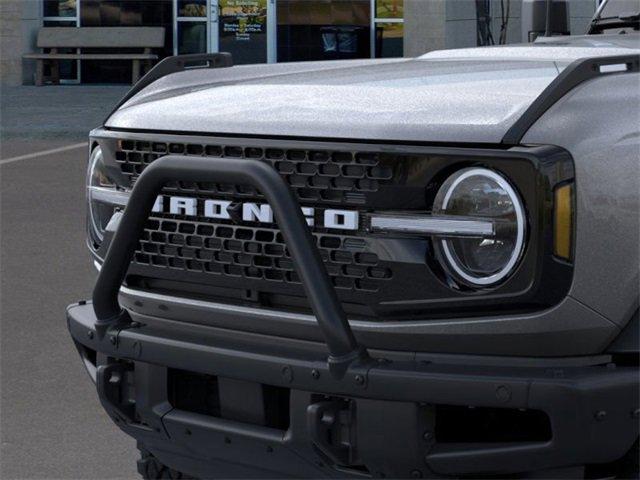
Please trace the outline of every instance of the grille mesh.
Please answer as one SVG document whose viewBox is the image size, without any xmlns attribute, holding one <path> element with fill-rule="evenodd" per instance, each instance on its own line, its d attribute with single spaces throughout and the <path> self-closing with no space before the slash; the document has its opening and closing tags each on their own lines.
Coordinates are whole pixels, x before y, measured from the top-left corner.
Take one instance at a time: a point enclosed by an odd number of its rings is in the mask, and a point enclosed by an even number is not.
<svg viewBox="0 0 640 480">
<path fill-rule="evenodd" d="M 135 262 L 141 264 L 218 275 L 296 284 L 300 283 L 287 248 L 280 232 L 274 229 L 215 224 L 184 220 L 152 218 L 148 221 L 135 256 Z M 378 257 L 375 253 L 363 251 L 356 238 L 333 235 L 314 234 L 314 238 L 334 287 L 366 292 L 377 292 L 384 282 L 392 277 L 391 269 L 381 266 Z"/>
<path fill-rule="evenodd" d="M 300 281 L 283 238 L 276 225 L 271 228 L 236 225 L 228 221 L 155 212 L 148 220 L 133 261 L 137 265 L 225 277 L 235 277 L 281 284 L 299 285 Z M 270 163 L 289 184 L 301 203 L 312 205 L 319 203 L 346 205 L 364 204 L 367 192 L 376 192 L 381 184 L 388 183 L 394 174 L 391 167 L 381 165 L 377 153 L 370 153 L 301 149 L 286 149 L 119 140 L 114 159 L 133 185 L 146 166 L 163 155 L 174 154 L 258 159 Z M 367 250 L 366 241 L 355 235 L 337 235 L 314 232 L 314 238 L 333 285 L 339 289 L 369 294 L 377 292 L 394 274 L 374 253 Z M 240 201 L 263 197 L 251 186 L 216 183 L 171 182 L 163 190 L 164 194 L 197 197 L 201 199 L 222 198 Z"/>
<path fill-rule="evenodd" d="M 122 173 L 134 182 L 148 164 L 163 155 L 174 154 L 258 159 L 270 162 L 291 187 L 301 201 L 319 201 L 331 203 L 354 204 L 364 204 L 364 194 L 368 192 L 376 192 L 381 185 L 391 180 L 393 173 L 392 167 L 380 165 L 378 153 L 319 150 L 289 149 L 152 142 L 127 140 L 119 141 L 120 148 L 116 153 L 116 161 L 120 166 Z M 169 185 L 169 188 L 202 192 L 220 196 L 261 196 L 254 188 L 248 186 L 213 183 L 202 183 L 192 184 L 181 182 Z"/>
</svg>

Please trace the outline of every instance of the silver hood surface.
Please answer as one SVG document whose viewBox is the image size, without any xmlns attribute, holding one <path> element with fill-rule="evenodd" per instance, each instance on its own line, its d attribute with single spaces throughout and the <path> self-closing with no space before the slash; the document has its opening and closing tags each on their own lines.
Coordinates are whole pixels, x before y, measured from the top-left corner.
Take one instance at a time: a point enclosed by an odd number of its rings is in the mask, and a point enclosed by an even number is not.
<svg viewBox="0 0 640 480">
<path fill-rule="evenodd" d="M 134 96 L 109 118 L 104 126 L 117 129 L 194 133 L 305 137 L 314 138 L 438 142 L 499 143 L 508 129 L 567 64 L 578 58 L 636 53 L 638 42 L 627 43 L 601 35 L 595 40 L 577 36 L 574 44 L 568 41 L 515 46 L 466 49 L 433 52 L 415 59 L 341 61 L 247 66 L 181 72 L 162 78 Z"/>
</svg>

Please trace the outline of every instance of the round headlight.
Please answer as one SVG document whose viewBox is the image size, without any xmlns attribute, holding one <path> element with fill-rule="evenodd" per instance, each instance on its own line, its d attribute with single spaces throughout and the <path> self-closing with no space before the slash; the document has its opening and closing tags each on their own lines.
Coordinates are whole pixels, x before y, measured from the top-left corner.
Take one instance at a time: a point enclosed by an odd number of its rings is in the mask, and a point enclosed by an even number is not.
<svg viewBox="0 0 640 480">
<path fill-rule="evenodd" d="M 116 183 L 110 176 L 106 167 L 102 151 L 100 147 L 95 147 L 91 153 L 89 160 L 87 176 L 87 190 L 88 212 L 90 232 L 94 240 L 98 242 L 102 242 L 105 230 L 115 211 L 125 206 L 128 199 L 128 193 L 119 188 Z"/>
<path fill-rule="evenodd" d="M 436 251 L 441 262 L 447 271 L 460 282 L 473 287 L 484 287 L 496 284 L 510 275 L 516 266 L 524 250 L 525 236 L 525 212 L 519 196 L 515 190 L 503 176 L 487 168 L 465 168 L 451 175 L 440 188 L 434 202 L 433 213 L 442 215 L 484 219 L 493 222 L 495 227 L 493 235 L 487 236 L 448 238 L 435 240 Z"/>
</svg>

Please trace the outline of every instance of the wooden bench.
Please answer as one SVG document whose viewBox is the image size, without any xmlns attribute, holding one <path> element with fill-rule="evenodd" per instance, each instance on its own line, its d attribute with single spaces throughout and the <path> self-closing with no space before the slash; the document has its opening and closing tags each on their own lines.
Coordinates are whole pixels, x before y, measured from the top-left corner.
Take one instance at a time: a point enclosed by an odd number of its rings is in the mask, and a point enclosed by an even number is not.
<svg viewBox="0 0 640 480">
<path fill-rule="evenodd" d="M 160 27 L 45 27 L 38 30 L 37 45 L 43 52 L 23 55 L 27 59 L 35 59 L 37 63 L 35 84 L 39 86 L 43 85 L 46 80 L 59 84 L 59 60 L 132 60 L 132 83 L 137 82 L 141 75 L 141 68 L 143 61 L 146 68 L 151 67 L 151 62 L 158 59 L 157 55 L 152 53 L 152 49 L 164 47 L 165 28 Z M 143 50 L 139 53 L 59 53 L 59 49 L 131 49 L 135 48 Z M 45 63 L 49 64 L 51 68 L 51 74 L 45 79 L 44 71 Z M 49 53 L 44 53 L 45 49 L 49 49 Z"/>
</svg>

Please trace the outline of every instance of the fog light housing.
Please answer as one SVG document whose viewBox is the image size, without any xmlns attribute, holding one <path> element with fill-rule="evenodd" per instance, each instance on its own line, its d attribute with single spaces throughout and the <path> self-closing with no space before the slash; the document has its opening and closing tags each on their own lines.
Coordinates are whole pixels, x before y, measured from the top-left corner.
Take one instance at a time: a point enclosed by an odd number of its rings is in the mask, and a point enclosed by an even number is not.
<svg viewBox="0 0 640 480">
<path fill-rule="evenodd" d="M 444 269 L 458 282 L 471 287 L 489 287 L 504 281 L 515 269 L 524 251 L 526 230 L 526 217 L 523 204 L 514 187 L 500 174 L 492 170 L 474 167 L 462 169 L 453 174 L 442 184 L 435 198 L 433 209 L 434 215 L 460 216 L 466 218 L 479 218 L 495 223 L 494 233 L 487 235 L 450 237 L 437 239 L 434 243 L 437 256 Z"/>
</svg>

